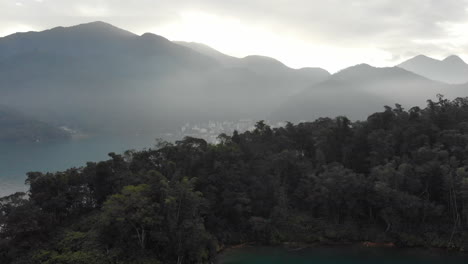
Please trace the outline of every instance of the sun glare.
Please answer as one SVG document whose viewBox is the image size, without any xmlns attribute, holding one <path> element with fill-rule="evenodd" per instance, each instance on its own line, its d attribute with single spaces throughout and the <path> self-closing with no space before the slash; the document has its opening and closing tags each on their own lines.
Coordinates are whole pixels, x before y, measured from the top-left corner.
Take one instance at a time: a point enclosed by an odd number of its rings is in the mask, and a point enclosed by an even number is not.
<svg viewBox="0 0 468 264">
<path fill-rule="evenodd" d="M 0 31 L 0 37 L 5 36 L 19 32 L 25 32 L 32 31 L 36 30 L 32 27 L 27 25 L 17 24 L 18 25 L 13 25 L 9 27 L 2 31 Z"/>
<path fill-rule="evenodd" d="M 270 26 L 246 24 L 238 19 L 220 16 L 193 10 L 180 12 L 178 20 L 148 29 L 152 32 L 166 37 L 172 40 L 177 40 L 202 43 L 231 56 L 242 57 L 250 55 L 262 55 L 276 58 L 292 68 L 313 67 L 322 67 L 330 71 L 335 72 L 351 65 L 363 62 L 378 66 L 386 66 L 391 64 L 392 55 L 388 52 L 373 47 L 345 48 L 332 46 L 310 41 L 304 41 L 302 36 L 294 35 L 288 32 L 282 32 Z"/>
</svg>

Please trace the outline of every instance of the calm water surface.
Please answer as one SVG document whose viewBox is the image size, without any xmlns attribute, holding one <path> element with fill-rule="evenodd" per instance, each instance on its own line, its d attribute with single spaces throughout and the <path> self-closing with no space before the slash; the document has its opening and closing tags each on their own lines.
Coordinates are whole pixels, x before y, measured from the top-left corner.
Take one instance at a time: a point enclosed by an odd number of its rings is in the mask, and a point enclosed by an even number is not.
<svg viewBox="0 0 468 264">
<path fill-rule="evenodd" d="M 217 264 L 468 264 L 468 255 L 464 255 L 439 251 L 418 250 L 388 249 L 382 249 L 355 247 L 345 248 L 311 248 L 299 250 L 293 250 L 282 248 L 271 248 L 254 247 L 248 248 L 228 250 L 219 257 Z"/>
<path fill-rule="evenodd" d="M 83 166 L 89 161 L 101 161 L 110 158 L 106 155 L 110 152 L 121 153 L 129 149 L 140 149 L 152 147 L 154 145 L 156 137 L 150 136 L 119 137 L 114 136 L 112 137 L 94 137 L 58 143 L 14 144 L 8 143 L 0 143 L 0 196 L 8 195 L 17 191 L 23 191 L 27 188 L 24 184 L 27 172 L 31 171 L 52 172 L 64 170 L 68 168 Z"/>
</svg>

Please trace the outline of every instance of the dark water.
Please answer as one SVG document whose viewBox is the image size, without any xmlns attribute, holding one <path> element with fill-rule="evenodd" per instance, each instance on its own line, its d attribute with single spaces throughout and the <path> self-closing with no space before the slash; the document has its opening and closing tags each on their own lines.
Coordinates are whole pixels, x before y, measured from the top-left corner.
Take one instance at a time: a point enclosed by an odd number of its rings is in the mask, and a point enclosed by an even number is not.
<svg viewBox="0 0 468 264">
<path fill-rule="evenodd" d="M 24 191 L 26 187 L 24 183 L 26 176 L 26 172 L 32 171 L 53 172 L 63 170 L 72 167 L 77 167 L 85 165 L 89 161 L 101 161 L 110 158 L 106 155 L 110 152 L 121 153 L 129 149 L 140 149 L 152 147 L 155 142 L 155 137 L 151 136 L 117 137 L 94 137 L 72 140 L 67 142 L 55 143 L 42 143 L 22 144 L 0 143 L 0 196 L 2 196 L 13 193 L 17 191 Z"/>
<path fill-rule="evenodd" d="M 434 251 L 414 249 L 409 250 L 397 249 L 382 249 L 357 247 L 341 248 L 327 248 L 323 247 L 317 248 L 310 248 L 299 250 L 293 250 L 279 247 L 277 248 L 267 248 L 255 247 L 248 248 L 228 250 L 220 256 L 217 262 L 219 264 L 316 264 L 468 264 L 468 255 L 464 255 L 455 253 L 449 253 L 442 251 Z"/>
</svg>

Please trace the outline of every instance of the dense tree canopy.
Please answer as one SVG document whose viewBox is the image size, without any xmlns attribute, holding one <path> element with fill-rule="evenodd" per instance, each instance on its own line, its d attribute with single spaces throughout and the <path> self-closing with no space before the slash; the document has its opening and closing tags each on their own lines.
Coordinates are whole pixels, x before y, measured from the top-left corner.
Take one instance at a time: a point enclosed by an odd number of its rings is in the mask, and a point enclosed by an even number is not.
<svg viewBox="0 0 468 264">
<path fill-rule="evenodd" d="M 29 173 L 27 182 L 30 186 L 29 193 L 18 193 L 0 199 L 0 263 L 156 263 L 208 263 L 224 246 L 249 242 L 274 244 L 291 241 L 310 243 L 373 241 L 393 242 L 401 246 L 431 246 L 463 249 L 468 247 L 468 98 L 460 98 L 450 101 L 439 96 L 437 101 L 429 101 L 425 109 L 414 107 L 406 111 L 399 105 L 371 115 L 366 121 L 352 123 L 345 117 L 327 118 L 274 129 L 259 121 L 254 130 L 231 135 L 219 135 L 219 144 L 209 144 L 202 139 L 188 138 L 172 143 L 161 143 L 155 148 L 136 152 L 129 151 L 121 155 L 109 153 L 111 159 L 58 173 Z"/>
</svg>

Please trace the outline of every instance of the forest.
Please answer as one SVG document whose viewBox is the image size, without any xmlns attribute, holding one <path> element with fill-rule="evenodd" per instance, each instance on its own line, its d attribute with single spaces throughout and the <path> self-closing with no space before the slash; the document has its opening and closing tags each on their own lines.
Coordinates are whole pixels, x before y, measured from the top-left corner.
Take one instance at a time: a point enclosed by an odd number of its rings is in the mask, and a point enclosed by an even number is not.
<svg viewBox="0 0 468 264">
<path fill-rule="evenodd" d="M 159 141 L 154 148 L 120 154 L 109 153 L 109 161 L 89 162 L 86 166 L 55 173 L 30 172 L 27 176 L 28 192 L 14 194 L 0 199 L 0 263 L 23 264 L 37 263 L 50 264 L 210 263 L 219 252 L 229 246 L 247 243 L 278 245 L 287 242 L 314 244 L 359 243 L 365 241 L 393 243 L 400 247 L 435 247 L 462 250 L 468 249 L 468 97 L 449 100 L 440 95 L 434 100 L 428 100 L 425 108 L 414 107 L 407 110 L 398 104 L 371 115 L 364 121 L 351 122 L 347 117 L 321 118 L 314 121 L 271 128 L 262 121 L 258 122 L 254 130 L 230 135 L 220 134 L 218 144 L 209 144 L 201 139 L 187 137 L 174 143 Z"/>
</svg>

